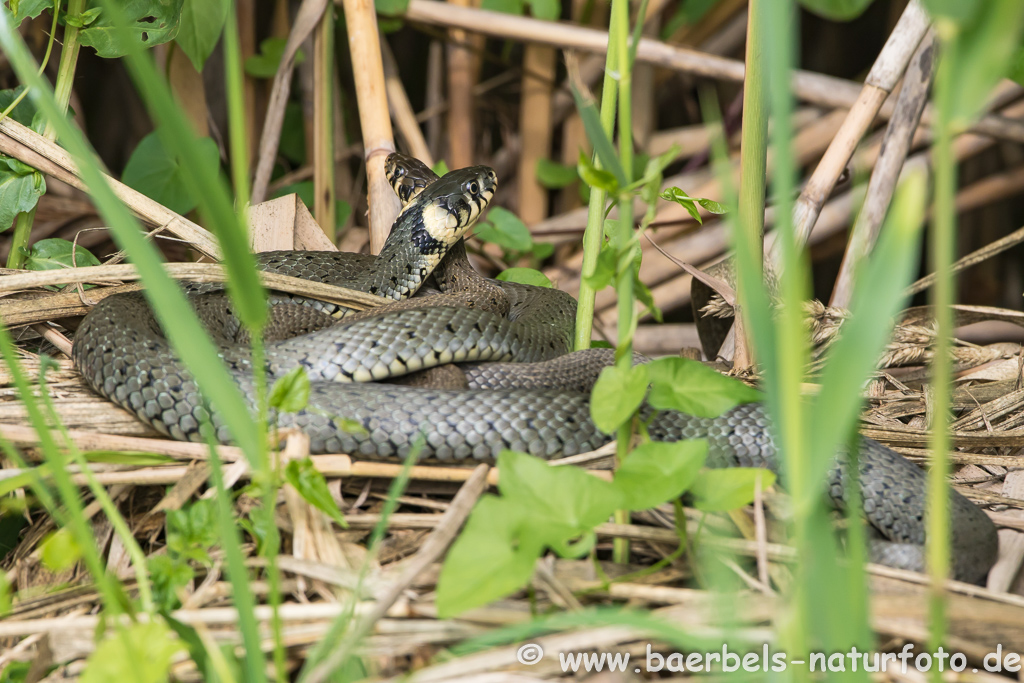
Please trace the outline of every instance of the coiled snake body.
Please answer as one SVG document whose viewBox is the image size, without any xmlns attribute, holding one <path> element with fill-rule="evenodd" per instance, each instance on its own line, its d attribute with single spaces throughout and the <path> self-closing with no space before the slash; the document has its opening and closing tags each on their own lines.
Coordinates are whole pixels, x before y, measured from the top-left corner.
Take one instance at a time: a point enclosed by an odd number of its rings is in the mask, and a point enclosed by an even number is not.
<svg viewBox="0 0 1024 683">
<path fill-rule="evenodd" d="M 354 322 L 333 326 L 334 306 L 306 307 L 282 297 L 272 297 L 272 317 L 290 331 L 311 331 L 267 343 L 267 373 L 274 378 L 302 364 L 313 381 L 308 409 L 276 416 L 280 425 L 300 427 L 310 436 L 312 452 L 346 452 L 365 458 L 403 458 L 419 435 L 425 435 L 424 457 L 447 461 L 494 458 L 505 448 L 546 458 L 585 452 L 609 441 L 590 421 L 588 387 L 612 357 L 606 350 L 568 353 L 575 302 L 564 292 L 480 279 L 468 273 L 461 239 L 489 202 L 497 184 L 493 171 L 482 166 L 454 171 L 439 179 L 417 162 L 393 155 L 388 162 L 393 185 L 406 205 L 379 257 L 332 252 L 270 252 L 258 255 L 258 267 L 404 300 L 415 292 L 434 270 L 443 295 L 404 301 L 358 316 Z M 219 416 L 207 414 L 189 370 L 176 357 L 141 292 L 107 297 L 86 316 L 75 337 L 73 361 L 92 388 L 162 432 L 180 440 L 201 441 L 200 426 L 211 419 L 220 442 L 232 441 Z M 919 468 L 878 443 L 863 438 L 858 454 L 864 515 L 884 539 L 872 543 L 872 558 L 887 564 L 919 570 L 923 567 L 925 475 Z M 747 404 L 711 420 L 673 412 L 660 412 L 650 425 L 650 436 L 656 440 L 708 439 L 710 465 L 779 467 L 767 413 L 761 404 Z M 954 576 L 974 583 L 984 578 L 997 554 L 995 526 L 982 511 L 954 491 L 950 493 Z M 254 396 L 250 353 L 225 295 L 209 286 L 188 287 L 188 295 L 220 347 L 222 356 L 245 395 Z M 445 364 L 467 362 L 466 389 L 438 389 L 370 382 Z M 846 499 L 841 456 L 829 474 L 828 493 L 837 505 Z M 454 293 L 452 283 L 467 278 L 478 283 L 469 295 Z M 338 417 L 359 422 L 363 430 L 346 429 Z"/>
</svg>

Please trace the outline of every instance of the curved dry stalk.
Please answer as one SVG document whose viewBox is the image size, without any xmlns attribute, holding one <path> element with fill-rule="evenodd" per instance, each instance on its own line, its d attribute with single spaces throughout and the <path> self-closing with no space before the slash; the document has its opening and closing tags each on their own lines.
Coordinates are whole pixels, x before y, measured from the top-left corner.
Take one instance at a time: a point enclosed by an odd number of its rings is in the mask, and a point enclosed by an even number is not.
<svg viewBox="0 0 1024 683">
<path fill-rule="evenodd" d="M 823 205 L 849 162 L 857 145 L 874 120 L 886 99 L 899 82 L 918 46 L 928 29 L 929 18 L 917 0 L 911 0 L 876 60 L 857 99 L 843 124 L 808 181 L 794 207 L 794 230 L 798 242 L 806 242 Z M 773 250 L 770 257 L 777 264 L 779 255 Z"/>
<path fill-rule="evenodd" d="M 864 203 L 850 236 L 830 303 L 833 307 L 848 308 L 853 290 L 853 270 L 856 263 L 873 249 L 926 103 L 933 74 L 935 37 L 931 33 L 920 44 L 906 73 L 896 104 L 897 113 L 889 122 L 878 159 L 870 179 Z"/>
</svg>

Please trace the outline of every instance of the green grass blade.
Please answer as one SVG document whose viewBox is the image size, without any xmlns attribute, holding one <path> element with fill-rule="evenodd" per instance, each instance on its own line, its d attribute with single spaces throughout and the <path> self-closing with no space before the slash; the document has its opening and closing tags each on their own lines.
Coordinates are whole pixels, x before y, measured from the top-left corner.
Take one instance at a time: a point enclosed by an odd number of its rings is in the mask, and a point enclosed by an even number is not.
<svg viewBox="0 0 1024 683">
<path fill-rule="evenodd" d="M 860 265 L 849 317 L 843 324 L 840 337 L 830 349 L 821 377 L 821 389 L 811 408 L 811 445 L 815 452 L 832 453 L 854 433 L 861 404 L 863 385 L 874 369 L 891 333 L 892 320 L 905 303 L 904 289 L 912 280 L 918 261 L 919 245 L 927 195 L 926 180 L 922 173 L 914 173 L 901 184 L 887 218 L 878 244 L 869 259 Z M 814 463 L 816 470 L 810 474 L 812 479 L 820 479 L 830 463 L 823 460 Z"/>
<path fill-rule="evenodd" d="M 232 592 L 233 602 L 238 613 L 239 625 L 244 646 L 246 675 L 243 679 L 254 683 L 262 683 L 266 681 L 265 662 L 260 643 L 259 626 L 255 616 L 255 599 L 249 583 L 249 577 L 241 547 L 241 542 L 233 512 L 230 493 L 225 488 L 220 460 L 215 442 L 208 441 L 210 453 L 210 472 L 217 494 L 215 499 L 220 540 L 223 545 Z"/>
<path fill-rule="evenodd" d="M 182 177 L 198 201 L 200 210 L 221 245 L 224 264 L 229 274 L 228 289 L 240 319 L 249 328 L 261 327 L 266 318 L 265 293 L 256 274 L 254 258 L 249 250 L 246 227 L 234 209 L 231 199 L 216 170 L 203 163 L 193 130 L 177 105 L 165 80 L 156 68 L 151 56 L 135 48 L 124 56 L 127 67 L 166 148 L 175 150 L 180 156 L 183 166 L 191 171 Z M 119 27 L 127 26 L 117 2 L 104 0 L 102 4 L 105 12 L 109 12 Z M 126 35 L 124 43 L 134 44 Z M 232 131 L 232 141 L 239 134 Z"/>
<path fill-rule="evenodd" d="M 144 238 L 144 232 L 138 222 L 115 195 L 105 181 L 97 163 L 81 133 L 61 114 L 55 103 L 49 84 L 35 72 L 35 65 L 23 41 L 4 13 L 0 13 L 0 44 L 22 82 L 30 88 L 36 105 L 54 124 L 61 142 L 74 158 L 84 181 L 90 189 L 92 199 L 120 246 L 128 252 L 142 277 L 147 297 L 172 345 L 192 372 L 201 390 L 217 408 L 236 441 L 255 465 L 259 463 L 260 445 L 255 427 L 245 400 L 218 357 L 216 348 L 201 326 L 177 284 L 162 268 L 162 260 L 156 248 Z"/>
</svg>

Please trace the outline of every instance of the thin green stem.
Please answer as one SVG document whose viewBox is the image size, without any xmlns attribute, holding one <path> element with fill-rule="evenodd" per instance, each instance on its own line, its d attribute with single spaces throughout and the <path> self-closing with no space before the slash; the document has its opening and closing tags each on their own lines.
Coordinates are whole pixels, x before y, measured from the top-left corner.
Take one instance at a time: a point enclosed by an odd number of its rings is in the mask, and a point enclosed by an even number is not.
<svg viewBox="0 0 1024 683">
<path fill-rule="evenodd" d="M 246 134 L 243 79 L 243 75 L 236 3 L 230 2 L 224 31 L 225 79 L 228 109 L 231 168 L 231 175 L 237 209 L 243 212 L 249 200 L 249 165 L 248 142 Z"/>
<path fill-rule="evenodd" d="M 216 443 L 210 438 L 208 442 L 210 453 L 210 471 L 217 494 L 215 500 L 219 530 L 219 535 L 225 555 L 229 577 L 232 587 L 232 596 L 239 619 L 239 626 L 245 651 L 245 664 L 246 674 L 243 679 L 255 683 L 262 683 L 267 681 L 257 621 L 255 617 L 255 599 L 249 584 L 249 578 L 233 513 L 230 494 L 225 487 Z"/>
<path fill-rule="evenodd" d="M 65 27 L 63 44 L 54 93 L 58 105 L 62 113 L 66 112 L 70 99 L 80 45 L 77 38 L 79 29 L 69 24 Z M 36 209 L 32 210 L 18 214 L 15 223 L 7 264 L 7 268 L 23 268 L 26 258 L 26 250 L 29 242 Z M 87 0 L 68 0 L 67 16 L 79 16 L 85 9 Z M 48 122 L 42 135 L 51 140 L 56 140 L 56 131 L 52 122 Z M 51 31 L 51 45 L 56 25 L 59 3 L 55 3 L 54 16 L 54 27 Z M 49 58 L 50 46 L 48 46 L 45 59 Z"/>
<path fill-rule="evenodd" d="M 583 238 L 583 259 L 576 320 L 574 346 L 575 350 L 590 349 L 593 325 L 596 291 L 587 279 L 595 273 L 600 251 L 604 243 L 607 194 L 603 189 L 591 188 L 587 222 Z M 602 127 L 607 137 L 611 139 L 613 135 L 616 114 L 617 92 L 618 85 L 614 76 L 614 66 L 617 62 L 617 53 L 615 44 L 610 43 L 606 58 L 601 100 L 600 115 Z M 593 156 L 593 163 L 596 168 L 602 168 L 596 151 Z"/>
</svg>

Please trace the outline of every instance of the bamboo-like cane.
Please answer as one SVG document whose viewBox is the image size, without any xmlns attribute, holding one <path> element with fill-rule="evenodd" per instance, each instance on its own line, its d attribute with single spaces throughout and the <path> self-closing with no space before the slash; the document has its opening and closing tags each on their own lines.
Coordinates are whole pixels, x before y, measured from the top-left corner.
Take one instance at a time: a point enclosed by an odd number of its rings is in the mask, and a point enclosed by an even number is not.
<svg viewBox="0 0 1024 683">
<path fill-rule="evenodd" d="M 370 242 L 371 253 L 379 253 L 400 210 L 400 202 L 388 183 L 384 168 L 384 159 L 395 150 L 389 113 L 375 8 L 372 0 L 344 0 L 343 4 L 348 35 L 363 141 L 367 172 Z"/>
<path fill-rule="evenodd" d="M 549 157 L 552 133 L 551 116 L 552 83 L 555 76 L 555 52 L 552 48 L 527 44 L 523 57 L 523 70 L 520 105 L 520 156 L 518 174 L 518 212 L 521 219 L 528 226 L 537 223 L 547 216 L 547 191 L 537 179 L 536 170 L 539 161 Z"/>
</svg>

